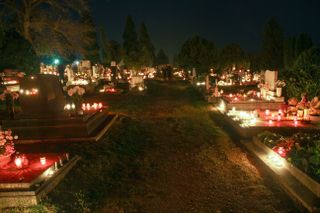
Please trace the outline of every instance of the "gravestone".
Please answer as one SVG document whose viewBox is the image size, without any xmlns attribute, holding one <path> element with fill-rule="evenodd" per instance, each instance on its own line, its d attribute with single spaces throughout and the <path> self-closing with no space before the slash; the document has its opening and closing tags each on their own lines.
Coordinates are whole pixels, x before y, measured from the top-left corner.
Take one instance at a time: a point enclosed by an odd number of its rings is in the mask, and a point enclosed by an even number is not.
<svg viewBox="0 0 320 213">
<path fill-rule="evenodd" d="M 29 77 L 26 77 L 20 80 L 20 101 L 23 117 L 30 118 L 53 117 L 57 117 L 64 116 L 64 111 L 65 99 L 63 94 L 63 90 L 60 83 L 58 76 L 50 75 L 45 75 L 40 74 Z"/>
<path fill-rule="evenodd" d="M 278 79 L 278 71 L 273 71 L 267 70 L 265 73 L 265 83 L 269 86 L 269 90 L 274 91 L 276 88 L 276 83 Z"/>
<path fill-rule="evenodd" d="M 67 65 L 65 69 L 65 72 L 67 76 L 68 80 L 68 83 L 69 81 L 71 85 L 72 80 L 73 82 L 74 76 L 73 71 L 70 66 L 71 65 Z"/>
<path fill-rule="evenodd" d="M 205 80 L 205 85 L 206 91 L 209 91 L 210 87 L 209 75 L 206 75 Z"/>
</svg>

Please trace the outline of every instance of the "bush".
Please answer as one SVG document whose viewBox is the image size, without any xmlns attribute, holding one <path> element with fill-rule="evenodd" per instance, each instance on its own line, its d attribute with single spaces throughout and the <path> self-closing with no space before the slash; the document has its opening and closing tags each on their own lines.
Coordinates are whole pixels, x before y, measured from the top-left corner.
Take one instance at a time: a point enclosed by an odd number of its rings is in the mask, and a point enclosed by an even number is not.
<svg viewBox="0 0 320 213">
<path fill-rule="evenodd" d="M 311 49 L 304 51 L 296 60 L 292 70 L 289 70 L 286 76 L 287 88 L 286 90 L 289 97 L 295 97 L 300 98 L 301 94 L 305 92 L 309 95 L 309 99 L 320 95 L 320 82 L 316 80 L 320 78 L 320 48 L 311 48 Z"/>
<path fill-rule="evenodd" d="M 31 44 L 17 33 L 13 31 L 9 31 L 5 32 L 2 31 L 0 38 L 0 70 L 7 69 L 15 69 L 27 73 L 27 74 L 38 73 L 39 71 L 40 62 Z"/>
</svg>

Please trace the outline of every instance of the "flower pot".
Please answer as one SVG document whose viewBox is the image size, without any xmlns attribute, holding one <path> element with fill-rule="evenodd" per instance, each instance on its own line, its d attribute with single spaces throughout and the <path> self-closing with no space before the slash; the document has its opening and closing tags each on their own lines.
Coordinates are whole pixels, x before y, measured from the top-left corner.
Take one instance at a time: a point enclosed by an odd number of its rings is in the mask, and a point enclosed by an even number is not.
<svg viewBox="0 0 320 213">
<path fill-rule="evenodd" d="M 277 97 L 281 97 L 282 95 L 282 88 L 281 87 L 277 87 L 276 90 L 276 95 Z"/>
</svg>

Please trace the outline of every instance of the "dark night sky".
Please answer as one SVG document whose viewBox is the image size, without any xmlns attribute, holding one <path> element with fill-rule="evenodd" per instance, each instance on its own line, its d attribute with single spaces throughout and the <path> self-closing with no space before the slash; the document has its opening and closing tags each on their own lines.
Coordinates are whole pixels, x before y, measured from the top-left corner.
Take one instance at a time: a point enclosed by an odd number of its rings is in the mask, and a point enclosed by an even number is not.
<svg viewBox="0 0 320 213">
<path fill-rule="evenodd" d="M 259 50 L 261 43 L 261 37 L 264 25 L 269 18 L 273 16 L 277 18 L 279 22 L 285 30 L 286 35 L 294 35 L 301 32 L 308 33 L 318 45 L 320 40 L 320 0 L 210 0 L 122 0 L 94 0 L 92 4 L 93 8 L 94 18 L 97 24 L 105 25 L 108 33 L 109 38 L 121 41 L 127 15 L 131 15 L 135 21 L 137 30 L 141 22 L 145 22 L 149 31 L 151 38 L 157 49 L 163 48 L 171 57 L 177 53 L 183 42 L 192 35 L 197 34 L 210 40 L 220 47 L 225 44 L 233 42 L 238 43 L 245 49 L 250 52 Z"/>
</svg>

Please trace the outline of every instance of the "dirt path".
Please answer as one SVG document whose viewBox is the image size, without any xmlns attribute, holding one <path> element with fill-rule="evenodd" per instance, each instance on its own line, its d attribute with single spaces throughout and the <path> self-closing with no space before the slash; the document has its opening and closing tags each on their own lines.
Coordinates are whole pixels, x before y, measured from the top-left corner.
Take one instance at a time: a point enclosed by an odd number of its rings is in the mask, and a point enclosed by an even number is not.
<svg viewBox="0 0 320 213">
<path fill-rule="evenodd" d="M 124 112 L 134 119 L 136 119 L 146 127 L 146 131 L 152 135 L 152 144 L 146 152 L 145 161 L 152 162 L 154 171 L 141 184 L 144 192 L 133 194 L 127 202 L 134 203 L 135 209 L 127 209 L 120 205 L 118 209 L 128 212 L 228 212 L 294 212 L 291 202 L 265 172 L 259 170 L 248 158 L 247 154 L 237 146 L 223 130 L 211 120 L 205 105 L 196 105 L 194 97 L 180 95 L 187 92 L 187 87 L 181 87 L 180 92 L 166 86 L 161 93 L 146 104 L 141 104 L 140 110 Z M 114 208 L 106 205 L 102 212 L 114 212 Z"/>
</svg>

